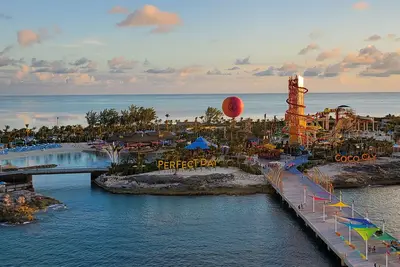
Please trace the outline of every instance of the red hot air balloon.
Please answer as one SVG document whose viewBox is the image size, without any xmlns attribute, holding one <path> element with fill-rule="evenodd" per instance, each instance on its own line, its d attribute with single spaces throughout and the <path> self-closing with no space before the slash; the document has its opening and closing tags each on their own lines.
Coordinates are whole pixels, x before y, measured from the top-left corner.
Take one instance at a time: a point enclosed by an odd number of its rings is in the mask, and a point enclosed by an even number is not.
<svg viewBox="0 0 400 267">
<path fill-rule="evenodd" d="M 235 96 L 232 96 L 227 98 L 223 101 L 222 108 L 222 109 L 225 115 L 231 118 L 235 118 L 239 116 L 243 111 L 244 107 L 244 103 L 243 102 L 240 98 Z"/>
</svg>

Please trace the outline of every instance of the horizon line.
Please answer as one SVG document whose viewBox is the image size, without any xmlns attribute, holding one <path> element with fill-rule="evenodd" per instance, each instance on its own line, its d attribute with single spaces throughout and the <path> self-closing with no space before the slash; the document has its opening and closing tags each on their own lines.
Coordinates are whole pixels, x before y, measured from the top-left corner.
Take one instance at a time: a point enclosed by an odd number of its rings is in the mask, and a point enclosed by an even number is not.
<svg viewBox="0 0 400 267">
<path fill-rule="evenodd" d="M 14 96 L 23 97 L 37 97 L 60 96 L 120 96 L 118 95 L 124 96 L 128 95 L 135 96 L 146 96 L 157 95 L 166 96 L 197 95 L 231 95 L 229 94 L 236 95 L 267 95 L 265 94 L 279 95 L 283 94 L 287 95 L 287 92 L 277 93 L 279 92 L 263 93 L 247 93 L 243 92 L 243 93 L 237 92 L 239 93 L 153 93 L 139 94 L 141 93 L 135 94 L 52 94 L 54 95 L 48 94 L 0 94 L 0 97 L 16 97 Z M 391 91 L 387 92 L 360 92 L 313 92 L 307 93 L 308 95 L 313 94 L 386 94 L 390 93 L 395 94 L 400 94 L 400 92 L 395 92 Z"/>
</svg>

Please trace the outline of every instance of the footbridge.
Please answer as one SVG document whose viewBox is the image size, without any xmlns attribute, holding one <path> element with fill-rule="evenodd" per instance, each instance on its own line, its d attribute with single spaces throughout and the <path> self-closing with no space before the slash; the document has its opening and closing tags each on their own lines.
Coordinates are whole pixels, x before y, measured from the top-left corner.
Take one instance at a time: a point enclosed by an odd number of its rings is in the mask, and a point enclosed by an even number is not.
<svg viewBox="0 0 400 267">
<path fill-rule="evenodd" d="M 23 169 L 15 171 L 3 172 L 0 173 L 0 181 L 17 183 L 26 182 L 30 182 L 33 175 L 46 175 L 69 174 L 75 174 L 86 173 L 91 174 L 91 180 L 96 179 L 100 175 L 105 173 L 108 171 L 108 167 L 63 167 L 49 168 L 27 169 Z"/>
</svg>

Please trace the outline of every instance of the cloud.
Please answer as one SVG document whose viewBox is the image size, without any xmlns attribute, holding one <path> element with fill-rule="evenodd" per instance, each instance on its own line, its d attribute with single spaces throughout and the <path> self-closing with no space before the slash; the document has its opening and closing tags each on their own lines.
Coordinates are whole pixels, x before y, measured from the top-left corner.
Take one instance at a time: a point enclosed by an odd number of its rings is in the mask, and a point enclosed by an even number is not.
<svg viewBox="0 0 400 267">
<path fill-rule="evenodd" d="M 226 69 L 229 71 L 240 70 L 240 67 L 235 66 L 231 68 Z"/>
<path fill-rule="evenodd" d="M 314 40 L 321 38 L 323 34 L 321 30 L 315 30 L 309 34 L 309 38 L 313 39 Z"/>
<path fill-rule="evenodd" d="M 8 46 L 6 47 L 0 51 L 0 67 L 13 66 L 20 66 L 24 61 L 22 58 L 18 60 L 13 59 L 7 56 L 6 56 L 8 52 L 12 49 L 12 46 Z"/>
<path fill-rule="evenodd" d="M 129 12 L 129 10 L 127 8 L 119 6 L 116 6 L 112 8 L 107 12 L 110 14 L 128 14 Z"/>
<path fill-rule="evenodd" d="M 62 32 L 60 28 L 58 26 L 54 26 L 53 30 L 51 33 L 48 29 L 44 28 L 40 28 L 38 32 L 28 29 L 21 30 L 17 32 L 17 40 L 19 44 L 23 47 L 27 47 L 36 44 L 40 43 L 44 40 L 51 38 L 58 34 Z"/>
<path fill-rule="evenodd" d="M 324 69 L 320 67 L 314 66 L 315 67 L 307 68 L 308 69 L 304 70 L 303 75 L 305 77 L 314 77 L 319 76 L 322 72 L 323 74 Z"/>
<path fill-rule="evenodd" d="M 6 19 L 7 20 L 12 19 L 12 17 L 3 13 L 0 13 L 0 19 Z"/>
<path fill-rule="evenodd" d="M 383 38 L 379 35 L 375 34 L 371 36 L 364 40 L 367 41 L 371 41 L 371 42 L 373 41 L 377 41 L 382 39 Z"/>
<path fill-rule="evenodd" d="M 238 65 L 247 65 L 251 64 L 250 62 L 250 58 L 248 55 L 248 57 L 241 59 L 236 59 L 235 63 L 233 64 Z"/>
<path fill-rule="evenodd" d="M 334 49 L 326 51 L 321 52 L 316 58 L 316 61 L 325 61 L 325 60 L 339 57 L 341 54 L 341 50 L 338 48 L 334 48 Z"/>
<path fill-rule="evenodd" d="M 1 52 L 0 50 L 0 57 L 3 56 L 9 52 L 12 48 L 11 44 L 10 46 L 6 46 Z"/>
<path fill-rule="evenodd" d="M 90 76 L 89 74 L 85 73 L 86 74 L 82 74 L 70 75 L 66 77 L 65 83 L 70 84 L 80 85 L 87 84 L 91 84 L 96 81 L 95 80 L 94 76 Z"/>
<path fill-rule="evenodd" d="M 378 59 L 373 63 L 369 65 L 367 69 L 363 71 L 359 74 L 360 76 L 379 77 L 389 77 L 393 75 L 400 75 L 400 54 L 397 52 L 391 52 L 383 54 L 383 56 Z"/>
<path fill-rule="evenodd" d="M 359 2 L 358 2 L 354 4 L 353 3 L 353 7 L 352 5 L 353 9 L 358 10 L 365 10 L 369 8 L 369 4 L 367 2 L 361 1 Z"/>
<path fill-rule="evenodd" d="M 213 69 L 215 70 L 210 70 L 205 73 L 208 75 L 215 75 L 228 76 L 232 74 L 230 73 L 224 73 L 222 72 L 218 69 Z"/>
<path fill-rule="evenodd" d="M 308 53 L 319 49 L 319 46 L 317 44 L 313 43 L 308 45 L 306 45 L 308 46 L 304 48 L 299 51 L 298 55 L 304 55 L 308 54 Z"/>
<path fill-rule="evenodd" d="M 82 41 L 82 44 L 85 45 L 103 46 L 107 45 L 106 44 L 98 40 L 94 39 L 86 39 Z"/>
<path fill-rule="evenodd" d="M 164 33 L 173 29 L 174 26 L 181 24 L 181 19 L 176 13 L 172 13 L 159 10 L 157 7 L 150 5 L 146 5 L 141 9 L 139 9 L 128 15 L 126 19 L 117 24 L 117 26 L 122 27 L 144 27 L 153 26 L 157 27 L 150 32 L 155 33 Z"/>
<path fill-rule="evenodd" d="M 396 34 L 387 34 L 387 39 L 392 40 L 394 40 L 396 38 Z"/>
<path fill-rule="evenodd" d="M 182 68 L 178 70 L 179 74 L 179 76 L 184 77 L 185 77 L 191 74 L 196 73 L 201 71 L 203 69 L 199 66 L 195 65 L 194 66 L 190 66 Z"/>
<path fill-rule="evenodd" d="M 132 70 L 137 63 L 136 61 L 132 60 L 128 60 L 121 56 L 122 57 L 115 57 L 112 59 L 107 61 L 107 64 L 110 69 L 111 72 L 114 73 L 122 73 L 126 70 Z"/>
<path fill-rule="evenodd" d="M 360 66 L 364 66 L 369 65 L 375 62 L 383 56 L 383 53 L 374 46 L 372 45 L 367 46 L 367 47 L 360 49 L 358 53 L 354 54 L 355 53 L 349 54 L 343 59 L 343 63 L 345 63 L 345 67 L 348 68 L 356 68 Z"/>
<path fill-rule="evenodd" d="M 338 77 L 344 70 L 343 64 L 341 61 L 340 63 L 328 65 L 329 66 L 321 66 L 323 65 L 311 67 L 304 70 L 303 75 L 305 77 L 310 77 L 327 78 Z"/>
<path fill-rule="evenodd" d="M 36 43 L 40 43 L 40 35 L 31 30 L 25 29 L 27 30 L 22 30 L 17 32 L 17 40 L 20 45 L 24 47 L 30 46 Z"/>
<path fill-rule="evenodd" d="M 149 69 L 145 71 L 146 73 L 155 74 L 171 74 L 176 72 L 176 70 L 172 68 L 166 68 L 164 69 Z"/>
<path fill-rule="evenodd" d="M 296 74 L 299 70 L 300 67 L 297 65 L 293 63 L 286 63 L 279 67 L 279 68 L 271 66 L 266 69 L 267 70 L 262 71 L 258 71 L 252 75 L 255 76 L 261 77 L 264 76 L 290 76 Z"/>
</svg>

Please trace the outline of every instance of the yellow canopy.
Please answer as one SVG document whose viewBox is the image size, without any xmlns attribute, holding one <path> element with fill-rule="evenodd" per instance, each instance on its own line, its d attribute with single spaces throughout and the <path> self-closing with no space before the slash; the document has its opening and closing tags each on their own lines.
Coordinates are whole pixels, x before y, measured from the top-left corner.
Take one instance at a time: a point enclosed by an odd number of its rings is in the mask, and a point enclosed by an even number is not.
<svg viewBox="0 0 400 267">
<path fill-rule="evenodd" d="M 355 231 L 362 237 L 364 241 L 369 240 L 373 234 L 374 234 L 380 229 L 378 228 L 354 228 Z"/>
<path fill-rule="evenodd" d="M 333 204 L 332 204 L 328 206 L 334 207 L 338 207 L 342 208 L 346 207 L 350 207 L 350 206 L 340 201 L 340 202 Z"/>
</svg>

